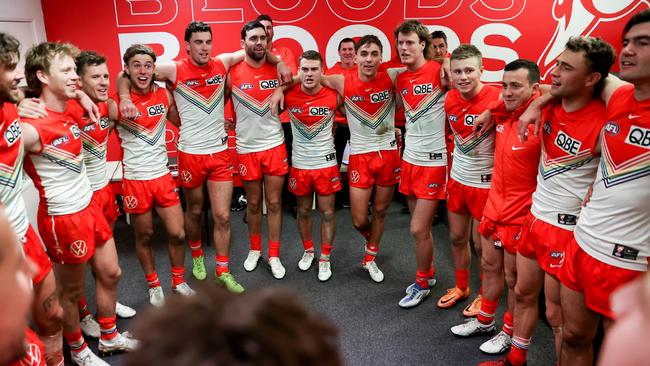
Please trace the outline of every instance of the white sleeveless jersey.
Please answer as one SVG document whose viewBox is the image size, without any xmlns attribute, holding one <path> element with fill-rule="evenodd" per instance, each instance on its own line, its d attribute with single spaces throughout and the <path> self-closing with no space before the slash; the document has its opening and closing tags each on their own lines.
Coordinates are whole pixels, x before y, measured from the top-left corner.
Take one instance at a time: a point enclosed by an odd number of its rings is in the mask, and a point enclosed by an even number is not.
<svg viewBox="0 0 650 366">
<path fill-rule="evenodd" d="M 650 248 L 650 101 L 637 102 L 634 97 L 634 88 L 631 86 L 620 89 L 611 97 L 607 107 L 609 120 L 603 129 L 601 135 L 601 158 L 591 197 L 587 205 L 583 208 L 574 233 L 577 242 L 584 251 L 600 261 L 618 267 L 638 271 L 647 271 Z"/>
<path fill-rule="evenodd" d="M 582 202 L 586 195 L 589 187 L 594 180 L 599 159 L 594 152 L 600 130 L 606 117 L 606 111 L 603 103 L 598 100 L 594 100 L 579 110 L 569 113 L 565 112 L 560 102 L 555 103 L 544 110 L 542 118 L 543 125 L 542 132 L 542 151 L 537 178 L 537 186 L 533 196 L 531 211 L 535 217 L 554 226 L 573 231 L 580 213 Z"/>
<path fill-rule="evenodd" d="M 216 153 L 227 149 L 228 136 L 224 128 L 225 121 L 224 116 L 224 90 L 226 71 L 222 62 L 217 58 L 211 59 L 205 67 L 198 67 L 187 58 L 176 62 L 176 82 L 174 86 L 173 93 L 180 117 L 181 122 L 179 131 L 178 150 L 184 152 L 194 154 L 207 154 Z"/>
<path fill-rule="evenodd" d="M 119 119 L 116 129 L 123 151 L 123 175 L 125 179 L 134 180 L 152 180 L 169 173 L 167 151 L 165 139 L 166 129 L 166 117 L 169 106 L 168 98 L 164 88 L 155 88 L 156 90 L 143 95 L 131 92 L 131 99 L 138 109 L 140 115 L 133 120 L 123 118 Z"/>
</svg>

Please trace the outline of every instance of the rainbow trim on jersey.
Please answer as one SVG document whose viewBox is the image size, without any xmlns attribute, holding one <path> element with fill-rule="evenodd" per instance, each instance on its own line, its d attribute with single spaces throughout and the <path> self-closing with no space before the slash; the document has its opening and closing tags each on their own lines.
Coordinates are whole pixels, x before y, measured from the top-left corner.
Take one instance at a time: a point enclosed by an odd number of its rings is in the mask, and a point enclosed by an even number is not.
<svg viewBox="0 0 650 366">
<path fill-rule="evenodd" d="M 603 182 L 607 188 L 630 181 L 649 175 L 650 175 L 650 150 L 644 153 L 633 157 L 632 158 L 618 164 L 613 159 L 607 144 L 607 140 L 603 136 L 602 151 L 602 155 L 600 163 L 601 170 L 602 172 Z"/>
<path fill-rule="evenodd" d="M 431 94 L 429 94 L 420 101 L 415 107 L 411 107 L 406 98 L 402 98 L 404 104 L 406 117 L 407 122 L 414 123 L 431 109 L 445 94 L 437 85 Z"/>
<path fill-rule="evenodd" d="M 19 178 L 22 167 L 24 154 L 24 149 L 23 145 L 21 141 L 16 141 L 19 145 L 17 155 L 13 165 L 14 166 L 0 163 L 0 185 L 7 186 L 14 189 Z"/>
<path fill-rule="evenodd" d="M 347 113 L 352 116 L 362 124 L 374 130 L 381 124 L 395 106 L 395 101 L 394 96 L 391 92 L 390 98 L 384 102 L 383 106 L 377 110 L 374 114 L 370 114 L 357 105 L 348 97 L 345 98 L 344 103 Z"/>
<path fill-rule="evenodd" d="M 41 153 L 41 156 L 56 164 L 72 171 L 78 174 L 80 173 L 83 165 L 83 154 L 76 155 L 67 151 L 57 148 L 51 145 L 45 145 Z"/>
<path fill-rule="evenodd" d="M 239 103 L 260 117 L 264 117 L 268 113 L 270 113 L 270 101 L 272 94 L 268 95 L 264 100 L 260 102 L 251 96 L 241 91 L 236 87 L 232 87 L 232 93 L 233 99 L 237 100 Z"/>
<path fill-rule="evenodd" d="M 555 159 L 549 159 L 543 144 L 542 145 L 542 158 L 540 159 L 539 172 L 542 176 L 544 180 L 548 179 L 556 175 L 561 174 L 567 171 L 578 168 L 588 163 L 593 160 L 591 149 L 584 150 L 575 155 L 567 155 L 559 157 Z"/>
<path fill-rule="evenodd" d="M 154 146 L 165 132 L 166 114 L 163 114 L 153 129 L 148 129 L 133 121 L 129 119 L 124 118 L 120 120 L 120 123 L 123 128 L 134 136 L 139 138 L 148 144 Z"/>
<path fill-rule="evenodd" d="M 107 147 L 107 138 L 103 142 L 99 142 L 86 133 L 82 130 L 81 134 L 82 140 L 82 145 L 85 152 L 87 152 L 95 157 L 100 160 L 103 160 L 106 155 Z"/>
<path fill-rule="evenodd" d="M 329 115 L 322 118 L 315 122 L 310 127 L 301 122 L 299 118 L 293 113 L 289 111 L 290 120 L 293 125 L 300 133 L 304 137 L 309 140 L 311 140 L 319 134 L 323 129 L 327 127 L 329 123 L 333 121 L 335 113 L 333 112 L 329 113 Z"/>
<path fill-rule="evenodd" d="M 182 83 L 178 83 L 174 92 L 181 96 L 190 103 L 207 114 L 211 114 L 215 109 L 223 103 L 224 95 L 224 90 L 223 83 L 219 84 L 209 98 L 204 97 L 203 95 L 193 89 Z"/>
<path fill-rule="evenodd" d="M 465 138 L 464 138 L 458 133 L 454 129 L 455 145 L 462 153 L 467 155 L 476 147 L 481 144 L 484 140 L 492 135 L 496 131 L 496 127 L 497 126 L 493 125 L 489 128 L 481 131 L 482 133 L 478 135 L 471 133 Z"/>
</svg>

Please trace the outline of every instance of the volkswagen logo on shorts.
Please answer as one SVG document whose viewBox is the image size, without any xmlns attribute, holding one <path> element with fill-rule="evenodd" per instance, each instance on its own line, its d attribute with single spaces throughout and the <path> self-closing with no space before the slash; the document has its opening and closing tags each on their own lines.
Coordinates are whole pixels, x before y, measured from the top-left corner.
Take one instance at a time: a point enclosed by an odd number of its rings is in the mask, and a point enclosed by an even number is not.
<svg viewBox="0 0 650 366">
<path fill-rule="evenodd" d="M 70 251 L 72 255 L 78 258 L 82 258 L 87 254 L 88 250 L 86 243 L 84 240 L 77 240 L 70 245 Z"/>
<path fill-rule="evenodd" d="M 191 181 L 192 180 L 192 176 L 190 172 L 188 171 L 183 170 L 181 173 L 181 178 L 182 182 L 187 183 Z"/>
<path fill-rule="evenodd" d="M 357 183 L 360 179 L 360 175 L 358 171 L 354 170 L 353 169 L 350 173 L 350 181 L 353 183 Z"/>
<path fill-rule="evenodd" d="M 25 353 L 23 357 L 20 361 L 20 366 L 37 366 L 42 364 L 43 359 L 41 351 L 39 347 L 35 343 L 30 343 L 27 348 L 27 352 Z"/>
<path fill-rule="evenodd" d="M 246 176 L 247 172 L 247 169 L 245 165 L 241 164 L 239 164 L 239 172 L 241 176 Z"/>
<path fill-rule="evenodd" d="M 136 197 L 132 196 L 124 196 L 123 200 L 124 204 L 124 206 L 128 209 L 134 209 L 136 208 L 138 203 Z"/>
<path fill-rule="evenodd" d="M 296 189 L 297 181 L 294 177 L 290 178 L 288 183 L 291 190 L 295 190 Z"/>
</svg>

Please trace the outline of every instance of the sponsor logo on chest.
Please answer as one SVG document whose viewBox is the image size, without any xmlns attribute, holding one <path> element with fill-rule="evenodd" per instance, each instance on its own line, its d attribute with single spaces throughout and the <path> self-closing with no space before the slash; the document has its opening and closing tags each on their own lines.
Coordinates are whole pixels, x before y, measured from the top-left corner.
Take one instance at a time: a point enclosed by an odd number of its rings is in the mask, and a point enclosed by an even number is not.
<svg viewBox="0 0 650 366">
<path fill-rule="evenodd" d="M 160 103 L 162 104 L 158 104 L 148 107 L 147 108 L 147 113 L 149 117 L 153 117 L 162 115 L 166 113 L 166 109 L 164 104 Z"/>
<path fill-rule="evenodd" d="M 641 147 L 646 149 L 650 149 L 650 129 L 640 127 L 632 125 L 625 141 L 628 144 Z"/>
<path fill-rule="evenodd" d="M 15 142 L 19 140 L 22 134 L 22 131 L 20 127 L 20 123 L 18 119 L 16 119 L 8 126 L 3 135 L 7 146 L 12 146 Z"/>
<path fill-rule="evenodd" d="M 480 115 L 472 114 L 465 114 L 464 119 L 464 125 L 466 126 L 473 127 L 476 119 Z"/>
<path fill-rule="evenodd" d="M 279 83 L 277 79 L 274 79 L 270 80 L 260 80 L 259 83 L 259 88 L 262 90 L 274 89 L 278 87 L 279 85 Z"/>
<path fill-rule="evenodd" d="M 328 107 L 322 106 L 323 107 L 317 106 L 311 106 L 313 107 L 309 107 L 309 116 L 327 116 L 330 114 L 330 110 Z"/>
<path fill-rule="evenodd" d="M 209 86 L 214 85 L 218 85 L 222 83 L 223 81 L 223 76 L 220 74 L 207 79 L 205 79 L 205 84 Z"/>
<path fill-rule="evenodd" d="M 559 147 L 559 148 L 567 153 L 572 155 L 576 155 L 580 150 L 582 142 L 579 140 L 570 136 L 563 131 L 559 130 L 557 135 L 554 140 L 555 145 Z"/>
<path fill-rule="evenodd" d="M 416 95 L 425 95 L 433 93 L 433 84 L 431 83 L 427 83 L 425 84 L 419 84 L 413 85 L 413 93 Z"/>
<path fill-rule="evenodd" d="M 390 95 L 388 90 L 378 92 L 370 94 L 370 98 L 372 103 L 381 103 L 386 101 L 389 99 Z"/>
</svg>

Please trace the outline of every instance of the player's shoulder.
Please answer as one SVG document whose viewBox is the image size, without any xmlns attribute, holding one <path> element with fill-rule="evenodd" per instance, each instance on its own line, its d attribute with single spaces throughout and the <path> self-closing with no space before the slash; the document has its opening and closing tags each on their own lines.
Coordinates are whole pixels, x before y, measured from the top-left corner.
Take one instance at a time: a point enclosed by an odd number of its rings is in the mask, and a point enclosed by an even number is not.
<svg viewBox="0 0 650 366">
<path fill-rule="evenodd" d="M 609 100 L 608 106 L 610 110 L 613 110 L 623 108 L 631 101 L 634 101 L 634 84 L 627 84 L 618 88 L 611 96 Z"/>
</svg>

